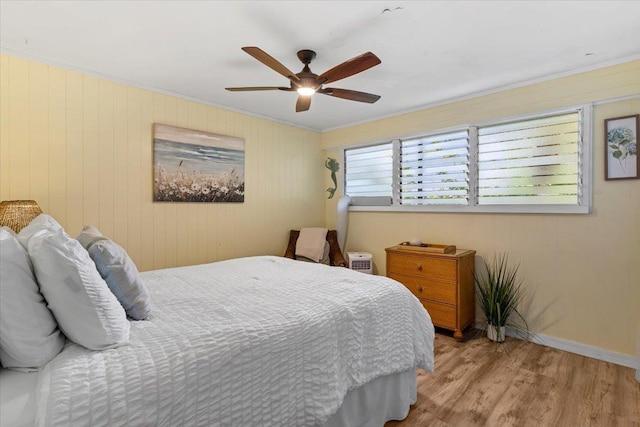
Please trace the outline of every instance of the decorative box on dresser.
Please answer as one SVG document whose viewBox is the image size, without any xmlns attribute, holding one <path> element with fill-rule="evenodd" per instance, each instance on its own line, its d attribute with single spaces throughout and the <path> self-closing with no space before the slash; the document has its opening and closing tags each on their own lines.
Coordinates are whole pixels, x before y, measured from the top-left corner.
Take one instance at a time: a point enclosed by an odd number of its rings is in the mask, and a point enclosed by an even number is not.
<svg viewBox="0 0 640 427">
<path fill-rule="evenodd" d="M 475 251 L 460 249 L 450 254 L 433 252 L 419 246 L 399 245 L 386 249 L 386 268 L 387 276 L 401 282 L 420 300 L 431 316 L 434 325 L 454 331 L 454 337 L 458 340 L 463 340 L 463 330 L 474 322 L 475 316 L 474 270 L 475 266 Z"/>
</svg>

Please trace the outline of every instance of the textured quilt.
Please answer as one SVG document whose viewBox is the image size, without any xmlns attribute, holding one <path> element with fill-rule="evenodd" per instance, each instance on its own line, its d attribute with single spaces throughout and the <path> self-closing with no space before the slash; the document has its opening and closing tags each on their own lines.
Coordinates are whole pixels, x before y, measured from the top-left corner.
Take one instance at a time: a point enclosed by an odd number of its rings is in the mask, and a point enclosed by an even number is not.
<svg viewBox="0 0 640 427">
<path fill-rule="evenodd" d="M 39 381 L 37 425 L 64 426 L 310 426 L 322 423 L 339 408 L 347 391 L 358 387 L 379 376 L 403 371 L 418 366 L 430 372 L 433 368 L 433 326 L 428 314 L 416 298 L 400 284 L 385 277 L 368 275 L 346 269 L 267 256 L 236 259 L 217 263 L 142 273 L 152 299 L 151 320 L 131 322 L 130 345 L 102 351 L 91 351 L 69 342 L 58 356 L 46 366 Z"/>
</svg>

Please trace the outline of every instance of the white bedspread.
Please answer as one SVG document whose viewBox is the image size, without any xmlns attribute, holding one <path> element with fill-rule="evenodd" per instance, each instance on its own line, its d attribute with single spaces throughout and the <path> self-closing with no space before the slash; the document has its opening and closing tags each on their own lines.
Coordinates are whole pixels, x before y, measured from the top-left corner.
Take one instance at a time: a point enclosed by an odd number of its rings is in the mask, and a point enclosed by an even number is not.
<svg viewBox="0 0 640 427">
<path fill-rule="evenodd" d="M 39 380 L 37 425 L 58 426 L 302 426 L 320 424 L 336 411 L 348 390 L 358 387 L 379 376 L 403 371 L 418 366 L 430 372 L 433 368 L 433 326 L 428 314 L 416 298 L 400 284 L 385 277 L 367 275 L 346 269 L 268 256 L 237 259 L 204 265 L 146 272 L 143 276 L 152 298 L 153 309 L 150 321 L 131 322 L 131 345 L 103 351 L 91 351 L 69 342 L 62 353 L 46 366 Z"/>
</svg>

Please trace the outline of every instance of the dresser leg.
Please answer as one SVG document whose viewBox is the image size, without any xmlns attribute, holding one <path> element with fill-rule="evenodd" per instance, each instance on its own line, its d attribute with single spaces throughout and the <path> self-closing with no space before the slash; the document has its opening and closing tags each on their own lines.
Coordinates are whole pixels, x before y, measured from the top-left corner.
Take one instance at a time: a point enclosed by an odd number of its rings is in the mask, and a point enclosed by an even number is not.
<svg viewBox="0 0 640 427">
<path fill-rule="evenodd" d="M 462 341 L 464 337 L 464 336 L 461 330 L 456 329 L 453 334 L 454 338 L 458 341 Z"/>
</svg>

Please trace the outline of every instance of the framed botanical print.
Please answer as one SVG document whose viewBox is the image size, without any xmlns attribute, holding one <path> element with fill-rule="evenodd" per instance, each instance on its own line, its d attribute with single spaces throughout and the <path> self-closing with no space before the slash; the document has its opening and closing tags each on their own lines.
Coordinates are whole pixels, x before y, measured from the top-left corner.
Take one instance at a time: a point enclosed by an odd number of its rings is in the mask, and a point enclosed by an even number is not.
<svg viewBox="0 0 640 427">
<path fill-rule="evenodd" d="M 640 159 L 637 152 L 637 144 L 640 115 L 635 115 L 613 118 L 605 120 L 605 180 L 628 179 L 635 179 L 639 178 L 640 164 Z"/>
</svg>

